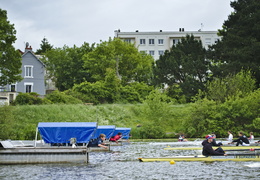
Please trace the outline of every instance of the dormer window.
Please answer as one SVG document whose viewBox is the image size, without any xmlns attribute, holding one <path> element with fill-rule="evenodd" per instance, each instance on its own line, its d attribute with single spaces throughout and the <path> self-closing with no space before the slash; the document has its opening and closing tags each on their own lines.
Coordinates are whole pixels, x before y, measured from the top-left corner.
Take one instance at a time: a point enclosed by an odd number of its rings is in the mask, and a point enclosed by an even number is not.
<svg viewBox="0 0 260 180">
<path fill-rule="evenodd" d="M 24 68 L 25 66 L 25 76 L 23 77 L 28 78 L 33 78 L 33 66 L 29 65 L 25 65 Z"/>
</svg>

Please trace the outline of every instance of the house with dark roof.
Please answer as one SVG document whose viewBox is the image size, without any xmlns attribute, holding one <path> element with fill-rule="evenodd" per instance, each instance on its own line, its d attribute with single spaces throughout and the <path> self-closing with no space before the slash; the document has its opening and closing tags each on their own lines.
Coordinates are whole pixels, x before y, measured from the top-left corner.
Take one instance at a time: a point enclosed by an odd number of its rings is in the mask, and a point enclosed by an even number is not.
<svg viewBox="0 0 260 180">
<path fill-rule="evenodd" d="M 22 65 L 21 70 L 22 68 L 22 73 L 21 75 L 23 79 L 21 82 L 18 82 L 14 84 L 7 85 L 5 88 L 5 92 L 13 92 L 20 93 L 18 92 L 27 93 L 34 92 L 42 96 L 44 96 L 46 92 L 45 87 L 45 66 L 44 64 L 34 53 L 31 46 L 29 46 L 29 43 L 26 43 L 25 52 L 23 52 L 20 50 L 22 58 Z"/>
</svg>

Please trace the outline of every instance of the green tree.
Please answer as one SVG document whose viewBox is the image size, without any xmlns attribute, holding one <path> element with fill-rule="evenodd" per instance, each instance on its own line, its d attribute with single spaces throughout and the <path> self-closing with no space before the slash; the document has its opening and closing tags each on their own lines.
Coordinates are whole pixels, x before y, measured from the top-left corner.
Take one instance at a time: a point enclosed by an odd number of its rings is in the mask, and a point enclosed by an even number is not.
<svg viewBox="0 0 260 180">
<path fill-rule="evenodd" d="M 215 76 L 220 76 L 224 77 L 228 74 L 232 73 L 234 74 L 238 73 L 242 69 L 250 69 L 255 77 L 257 81 L 259 87 L 260 79 L 260 28 L 259 24 L 260 10 L 260 0 L 237 0 L 235 1 L 231 1 L 231 6 L 235 10 L 229 15 L 228 20 L 226 20 L 223 25 L 223 29 L 219 30 L 219 35 L 222 36 L 222 40 L 217 43 L 218 44 L 212 46 L 209 57 L 213 59 L 214 65 L 211 70 Z"/>
<path fill-rule="evenodd" d="M 39 48 L 36 52 L 36 54 L 43 54 L 52 49 L 53 49 L 53 45 L 52 45 L 48 42 L 47 38 L 44 37 L 42 41 L 41 40 L 42 43 L 40 45 L 40 50 Z"/>
<path fill-rule="evenodd" d="M 158 61 L 156 61 L 156 66 L 154 70 L 155 77 L 155 81 L 157 85 L 164 84 L 171 86 L 174 84 L 179 84 L 182 91 L 189 101 L 192 96 L 196 95 L 199 89 L 204 89 L 204 84 L 207 79 L 208 75 L 207 71 L 209 63 L 205 58 L 206 54 L 206 50 L 202 46 L 201 41 L 196 40 L 193 35 L 188 35 L 180 41 L 177 45 L 172 47 L 170 51 L 166 51 L 164 55 L 160 57 Z"/>
<path fill-rule="evenodd" d="M 85 63 L 84 65 L 91 77 L 92 78 L 90 82 L 95 82 L 100 80 L 104 80 L 106 75 L 106 69 L 109 68 L 114 69 L 116 74 L 121 81 L 121 84 L 124 85 L 132 81 L 143 82 L 149 83 L 151 77 L 152 69 L 153 58 L 148 55 L 139 53 L 137 48 L 135 48 L 133 44 L 128 43 L 124 42 L 119 39 L 115 38 L 114 40 L 109 39 L 109 41 L 98 44 L 96 48 L 91 52 L 85 55 L 84 58 Z"/>
<path fill-rule="evenodd" d="M 12 44 L 16 41 L 16 31 L 13 24 L 9 24 L 11 23 L 7 20 L 7 11 L 5 10 L 0 9 L 0 86 L 4 86 L 5 85 L 14 83 L 22 80 L 22 77 L 20 76 L 22 63 L 21 60 L 21 55 L 18 50 L 17 52 L 15 49 Z"/>
<path fill-rule="evenodd" d="M 56 48 L 46 52 L 43 61 L 47 66 L 46 66 L 49 73 L 48 73 L 50 77 L 55 83 L 56 87 L 61 91 L 67 90 L 73 87 L 75 83 L 76 84 L 79 84 L 85 81 L 90 81 L 90 74 L 88 74 L 87 69 L 83 67 L 84 63 L 83 57 L 86 53 L 87 54 L 93 50 L 94 46 L 94 43 L 90 46 L 88 43 L 84 43 L 81 47 L 76 47 L 75 44 L 72 48 L 65 46 L 62 48 Z"/>
<path fill-rule="evenodd" d="M 224 78 L 215 78 L 213 81 L 207 82 L 207 90 L 206 97 L 217 102 L 222 102 L 222 103 L 229 99 L 239 97 L 243 97 L 247 95 L 252 92 L 255 89 L 256 85 L 255 86 L 256 81 L 252 76 L 251 72 L 249 71 L 243 71 L 243 70 L 235 75 L 230 75 Z"/>
</svg>

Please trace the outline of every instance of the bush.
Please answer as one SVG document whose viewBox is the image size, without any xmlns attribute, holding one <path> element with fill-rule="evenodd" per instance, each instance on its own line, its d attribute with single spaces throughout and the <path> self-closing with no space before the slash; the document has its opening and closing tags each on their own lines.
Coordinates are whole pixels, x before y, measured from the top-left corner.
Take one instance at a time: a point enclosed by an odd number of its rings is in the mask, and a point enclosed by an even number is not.
<svg viewBox="0 0 260 180">
<path fill-rule="evenodd" d="M 51 102 L 54 103 L 70 104 L 78 104 L 82 103 L 82 101 L 78 99 L 73 97 L 74 96 L 66 95 L 65 93 L 57 91 L 54 91 L 50 94 L 46 95 L 46 97 L 45 98 Z"/>
<path fill-rule="evenodd" d="M 16 105 L 34 105 L 45 104 L 43 103 L 47 101 L 43 101 L 43 99 L 38 97 L 39 95 L 36 93 L 31 92 L 33 93 L 19 93 L 19 94 L 16 98 L 13 104 Z"/>
</svg>

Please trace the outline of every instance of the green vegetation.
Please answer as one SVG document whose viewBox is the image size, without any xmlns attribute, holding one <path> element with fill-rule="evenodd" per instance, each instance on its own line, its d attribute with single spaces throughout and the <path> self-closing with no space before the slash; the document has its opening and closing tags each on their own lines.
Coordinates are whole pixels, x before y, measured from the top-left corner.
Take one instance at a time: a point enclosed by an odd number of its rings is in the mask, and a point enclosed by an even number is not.
<svg viewBox="0 0 260 180">
<path fill-rule="evenodd" d="M 7 19 L 7 11 L 0 8 L 0 86 L 4 86 L 8 84 L 14 83 L 22 80 L 22 78 L 20 74 L 21 73 L 21 69 L 20 69 L 22 64 L 21 60 L 22 60 L 21 56 L 18 50 L 15 50 L 15 49 L 12 44 L 16 41 L 16 35 L 15 37 L 16 32 L 14 26 L 14 24 L 10 24 L 10 23 Z"/>
</svg>

